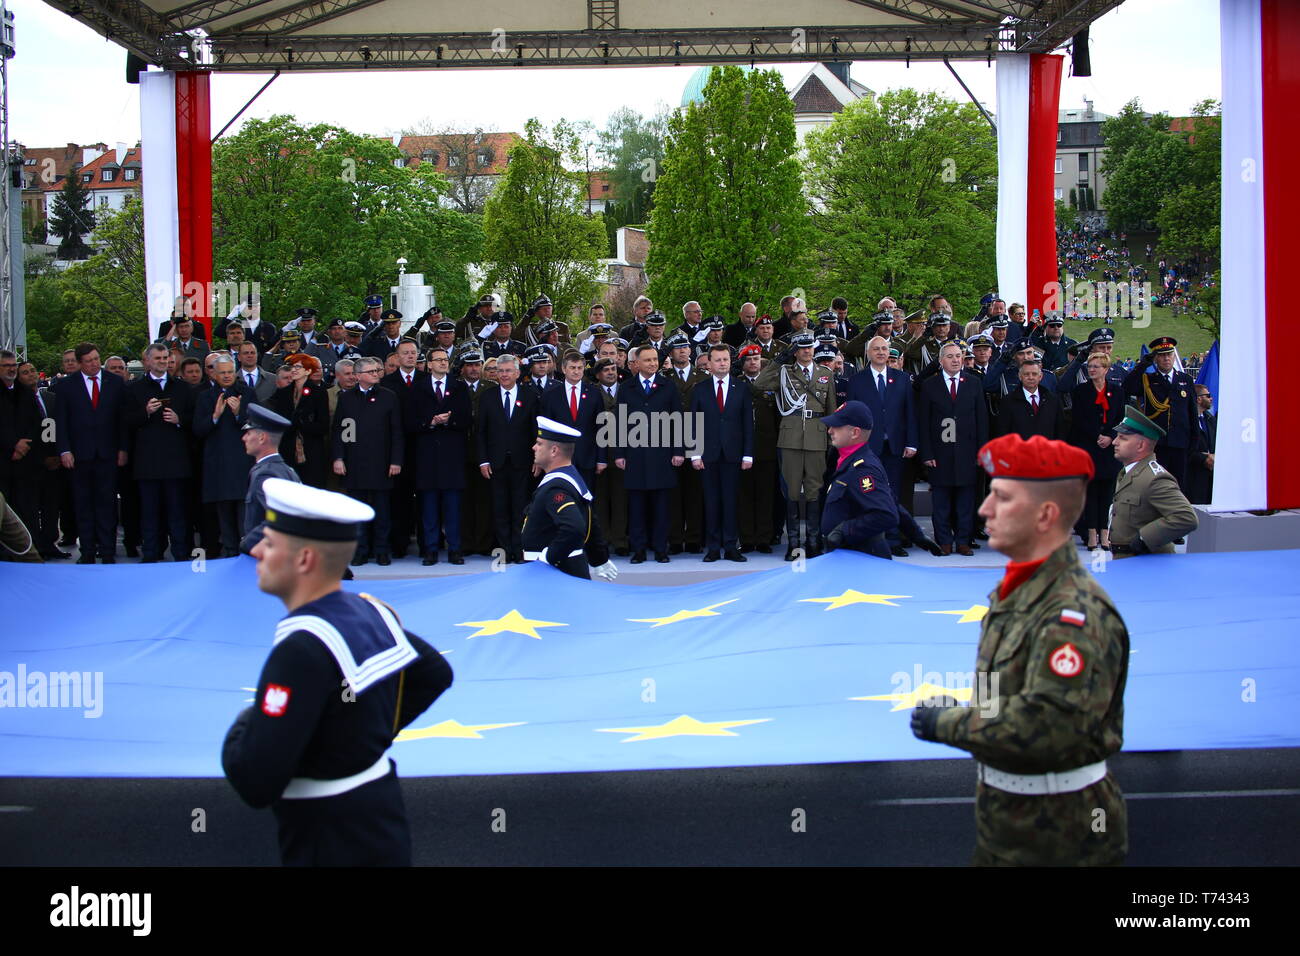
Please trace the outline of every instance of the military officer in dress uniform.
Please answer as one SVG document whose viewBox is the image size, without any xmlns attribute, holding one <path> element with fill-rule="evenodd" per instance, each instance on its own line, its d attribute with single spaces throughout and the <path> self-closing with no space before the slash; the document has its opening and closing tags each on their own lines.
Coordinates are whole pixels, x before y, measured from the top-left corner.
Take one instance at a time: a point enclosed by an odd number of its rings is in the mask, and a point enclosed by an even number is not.
<svg viewBox="0 0 1300 956">
<path fill-rule="evenodd" d="M 222 766 L 233 787 L 251 807 L 271 807 L 278 823 L 281 860 L 287 866 L 398 866 L 411 864 L 410 834 L 394 762 L 386 754 L 400 730 L 420 716 L 452 683 L 451 669 L 436 649 L 404 629 L 394 610 L 374 598 L 344 591 L 339 583 L 357 542 L 359 525 L 374 516 L 370 506 L 342 495 L 280 479 L 269 479 L 264 485 L 267 501 L 263 539 L 254 547 L 259 589 L 281 599 L 289 613 L 276 628 L 275 644 L 262 669 L 253 705 L 241 712 L 225 737 Z"/>
<path fill-rule="evenodd" d="M 1159 462 L 1157 454 L 1158 442 L 1164 435 L 1163 429 L 1132 406 L 1126 406 L 1124 420 L 1115 427 L 1114 455 L 1124 468 L 1117 476 L 1110 523 L 1111 550 L 1117 558 L 1152 553 L 1171 554 L 1175 552 L 1174 541 L 1197 529 L 1198 519 L 1195 510 L 1183 494 L 1174 478 Z"/>
<path fill-rule="evenodd" d="M 1123 702 L 1129 652 L 1128 631 L 1112 600 L 1081 564 L 1070 532 L 1084 504 L 1086 483 L 1095 472 L 1090 454 L 1063 442 L 1008 434 L 984 445 L 979 458 L 991 477 L 991 491 L 981 508 L 992 546 L 1011 559 L 1001 583 L 990 595 L 982 625 L 971 706 L 958 706 L 952 698 L 930 699 L 913 710 L 912 731 L 918 738 L 966 749 L 978 762 L 975 865 L 1119 865 L 1127 853 L 1127 818 L 1122 793 L 1106 767 L 1106 758 L 1122 748 Z"/>
<path fill-rule="evenodd" d="M 572 460 L 575 446 L 582 436 L 579 430 L 544 416 L 537 416 L 538 436 L 533 446 L 534 463 L 544 473 L 533 495 L 525 516 L 521 534 L 525 561 L 540 560 L 572 576 L 590 580 L 590 568 L 601 580 L 613 581 L 619 571 L 609 557 L 609 550 L 597 521 L 593 495 Z"/>
<path fill-rule="evenodd" d="M 1053 371 L 1069 363 L 1068 352 L 1070 346 L 1076 344 L 1074 340 L 1064 334 L 1064 318 L 1058 314 L 1048 316 L 1042 328 L 1036 330 L 1030 334 L 1029 341 L 1043 353 L 1043 368 L 1045 373 Z"/>
<path fill-rule="evenodd" d="M 795 334 L 790 343 L 793 360 L 790 364 L 772 363 L 759 374 L 754 387 L 774 390 L 781 416 L 777 444 L 780 460 L 780 470 L 786 497 L 788 546 L 785 560 L 794 561 L 799 543 L 800 501 L 804 502 L 807 533 L 807 556 L 816 556 L 821 551 L 821 487 L 825 465 L 827 433 L 818 420 L 835 407 L 835 379 L 833 373 L 813 362 L 814 338 L 810 332 Z"/>
<path fill-rule="evenodd" d="M 381 315 L 383 308 L 383 299 L 381 295 L 374 294 L 366 297 L 364 301 L 364 307 L 358 318 L 365 328 L 365 333 L 368 334 L 378 329 L 381 322 Z"/>
<path fill-rule="evenodd" d="M 1201 433 L 1197 421 L 1198 414 L 1193 379 L 1186 373 L 1175 368 L 1176 339 L 1161 336 L 1148 345 L 1154 368 L 1147 372 L 1140 364 L 1124 378 L 1124 391 L 1130 402 L 1165 432 L 1156 447 L 1156 455 L 1162 466 L 1173 475 L 1180 488 L 1184 485 L 1189 455 L 1200 448 Z"/>
<path fill-rule="evenodd" d="M 475 304 L 470 307 L 466 314 L 456 325 L 455 331 L 457 340 L 476 339 L 484 326 L 493 320 L 492 316 L 497 310 L 496 300 L 492 294 L 485 292 Z"/>
<path fill-rule="evenodd" d="M 511 354 L 522 359 L 526 351 L 525 344 L 512 337 L 513 317 L 511 313 L 502 311 L 494 314 L 491 321 L 482 328 L 478 334 L 483 341 L 481 350 L 485 360 L 499 357 L 506 354 Z"/>
<path fill-rule="evenodd" d="M 296 482 L 300 480 L 296 472 L 279 454 L 279 445 L 285 431 L 289 430 L 292 423 L 284 417 L 257 404 L 250 404 L 247 409 L 245 422 L 242 428 L 242 438 L 245 452 L 255 460 L 248 477 L 243 526 L 246 531 L 239 550 L 249 555 L 262 538 L 266 503 L 262 485 L 268 478 L 281 478 Z"/>
<path fill-rule="evenodd" d="M 867 444 L 873 427 L 871 412 L 863 402 L 854 400 L 845 403 L 831 414 L 820 418 L 821 423 L 827 427 L 831 443 L 838 452 L 838 462 L 830 482 L 821 519 L 821 526 L 828 552 L 837 548 L 852 549 L 890 560 L 891 550 L 885 535 L 898 526 L 898 510 L 882 464 Z"/>
</svg>

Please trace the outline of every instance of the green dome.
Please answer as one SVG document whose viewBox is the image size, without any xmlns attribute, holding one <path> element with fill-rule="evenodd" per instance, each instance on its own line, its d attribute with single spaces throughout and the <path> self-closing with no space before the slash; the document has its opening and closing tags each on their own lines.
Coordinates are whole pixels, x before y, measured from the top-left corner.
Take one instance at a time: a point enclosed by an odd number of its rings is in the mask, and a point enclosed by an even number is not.
<svg viewBox="0 0 1300 956">
<path fill-rule="evenodd" d="M 684 89 L 681 99 L 681 106 L 685 107 L 693 103 L 703 102 L 703 91 L 707 84 L 714 66 L 703 66 L 693 72 Z M 747 72 L 754 68 L 747 65 L 741 65 L 740 69 Z"/>
</svg>

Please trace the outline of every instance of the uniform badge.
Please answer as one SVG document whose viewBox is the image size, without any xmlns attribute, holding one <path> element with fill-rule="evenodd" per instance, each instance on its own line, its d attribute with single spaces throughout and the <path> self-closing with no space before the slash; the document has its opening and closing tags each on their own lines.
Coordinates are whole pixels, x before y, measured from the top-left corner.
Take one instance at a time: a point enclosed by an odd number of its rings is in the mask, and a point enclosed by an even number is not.
<svg viewBox="0 0 1300 956">
<path fill-rule="evenodd" d="M 871 476 L 865 476 L 861 478 L 861 490 L 864 492 L 870 492 L 875 485 Z"/>
<path fill-rule="evenodd" d="M 286 712 L 291 692 L 291 688 L 273 684 L 268 684 L 261 707 L 263 713 L 269 717 L 280 717 Z"/>
<path fill-rule="evenodd" d="M 824 376 L 818 378 L 819 384 L 825 384 L 829 382 L 829 378 Z"/>
<path fill-rule="evenodd" d="M 311 391 L 309 387 L 304 387 L 302 394 L 304 395 L 308 395 L 312 392 Z"/>
<path fill-rule="evenodd" d="M 566 497 L 563 493 L 557 493 L 553 495 L 553 502 L 558 504 L 564 501 Z"/>
<path fill-rule="evenodd" d="M 1181 390 L 1180 389 L 1180 393 L 1181 397 L 1187 397 L 1187 393 L 1185 389 Z"/>
<path fill-rule="evenodd" d="M 1062 610 L 1059 619 L 1060 622 L 1082 628 L 1086 620 L 1086 616 L 1084 612 L 1072 610 Z"/>
<path fill-rule="evenodd" d="M 522 402 L 521 400 L 517 400 L 515 404 L 517 408 L 522 406 Z"/>
<path fill-rule="evenodd" d="M 1153 458 L 1149 463 L 1151 471 L 1155 474 L 1158 475 L 1165 471 L 1158 461 Z"/>
<path fill-rule="evenodd" d="M 1083 657 L 1076 647 L 1070 643 L 1066 643 L 1057 648 L 1049 657 L 1049 666 L 1052 672 L 1058 676 L 1067 678 L 1076 676 L 1083 671 L 1084 664 Z"/>
</svg>

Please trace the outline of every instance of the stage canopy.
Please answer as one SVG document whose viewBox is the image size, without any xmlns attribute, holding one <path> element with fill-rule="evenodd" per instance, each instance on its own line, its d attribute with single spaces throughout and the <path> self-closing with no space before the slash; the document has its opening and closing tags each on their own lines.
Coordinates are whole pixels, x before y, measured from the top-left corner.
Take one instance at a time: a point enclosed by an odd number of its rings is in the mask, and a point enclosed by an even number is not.
<svg viewBox="0 0 1300 956">
<path fill-rule="evenodd" d="M 45 0 L 148 62 L 168 70 L 209 70 L 223 72 L 330 71 L 533 66 L 661 65 L 845 60 L 984 59 L 1002 53 L 1050 53 L 1122 0 L 928 0 L 714 0 L 706 5 L 693 0 L 489 0 L 471 4 L 427 0 Z"/>
</svg>

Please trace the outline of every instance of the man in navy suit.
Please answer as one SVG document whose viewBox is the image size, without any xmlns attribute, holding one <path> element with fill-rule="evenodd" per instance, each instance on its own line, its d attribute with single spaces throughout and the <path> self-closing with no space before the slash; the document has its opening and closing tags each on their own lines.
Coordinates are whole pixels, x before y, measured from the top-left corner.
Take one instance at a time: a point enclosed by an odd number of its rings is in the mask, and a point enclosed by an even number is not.
<svg viewBox="0 0 1300 956">
<path fill-rule="evenodd" d="M 195 400 L 194 390 L 167 373 L 168 349 L 164 344 L 156 343 L 146 348 L 143 356 L 146 374 L 127 386 L 126 419 L 134 438 L 133 475 L 138 484 L 141 500 L 142 563 L 155 563 L 163 557 L 163 535 L 165 531 L 175 561 L 189 561 L 192 542 L 189 535 L 186 504 L 191 468 L 190 432 Z M 211 353 L 229 363 L 234 363 L 228 356 Z"/>
<path fill-rule="evenodd" d="M 677 485 L 677 470 L 684 462 L 683 449 L 660 440 L 664 437 L 656 422 L 671 423 L 682 416 L 678 391 L 671 381 L 657 373 L 659 358 L 653 346 L 636 347 L 629 363 L 637 373 L 619 386 L 617 395 L 619 432 L 627 425 L 627 435 L 620 435 L 614 464 L 624 471 L 628 503 L 629 544 L 633 552 L 631 564 L 644 563 L 648 544 L 654 548 L 657 563 L 668 563 L 668 506 L 671 489 Z"/>
<path fill-rule="evenodd" d="M 694 420 L 703 423 L 703 434 L 691 456 L 692 468 L 701 471 L 705 512 L 706 562 L 718 561 L 721 549 L 726 559 L 737 562 L 748 561 L 738 548 L 737 500 L 741 470 L 751 469 L 753 461 L 754 416 L 752 398 L 748 383 L 730 376 L 731 352 L 727 345 L 712 345 L 708 353 L 709 377 L 693 387 L 689 409 Z"/>
<path fill-rule="evenodd" d="M 579 471 L 588 488 L 594 491 L 597 486 L 596 477 L 606 469 L 606 449 L 597 443 L 598 418 L 605 410 L 600 388 L 585 380 L 586 360 L 580 353 L 569 351 L 561 363 L 562 380 L 554 383 L 542 393 L 540 414 L 581 431 L 581 437 L 576 440 L 571 461 Z"/>
<path fill-rule="evenodd" d="M 919 456 L 928 469 L 932 496 L 935 539 L 945 556 L 955 550 L 964 557 L 973 555 L 971 544 L 974 531 L 977 452 L 988 441 L 988 415 L 980 377 L 962 369 L 963 349 L 955 343 L 946 343 L 940 350 L 941 374 L 931 376 L 921 384 L 917 410 Z"/>
<path fill-rule="evenodd" d="M 524 563 L 521 533 L 524 512 L 529 503 L 529 479 L 534 467 L 532 447 L 536 437 L 536 423 L 540 398 L 535 389 L 519 381 L 519 360 L 514 354 L 506 353 L 497 358 L 497 384 L 487 387 L 479 399 L 476 423 L 476 440 L 480 472 L 490 483 L 493 516 L 498 545 L 506 550 L 508 563 Z"/>
<path fill-rule="evenodd" d="M 437 563 L 440 532 L 446 536 L 449 564 L 464 564 L 461 536 L 461 496 L 465 486 L 465 465 L 467 453 L 467 438 L 473 415 L 469 390 L 465 383 L 451 379 L 449 355 L 446 349 L 435 345 L 427 354 L 428 374 L 413 382 L 403 408 L 405 432 L 411 436 L 408 454 L 408 468 L 413 474 L 413 487 L 419 494 L 423 546 L 422 565 L 431 566 Z"/>
<path fill-rule="evenodd" d="M 882 336 L 876 336 L 867 343 L 866 352 L 869 365 L 850 379 L 847 399 L 862 402 L 868 407 L 876 427 L 870 433 L 868 443 L 870 450 L 878 456 L 884 468 L 896 505 L 900 502 L 904 460 L 915 456 L 918 445 L 917 424 L 913 406 L 913 391 L 911 378 L 905 371 L 888 367 L 890 342 Z M 904 558 L 908 554 L 903 546 L 896 526 L 887 533 L 891 555 Z"/>
<path fill-rule="evenodd" d="M 98 347 L 91 343 L 80 343 L 74 351 L 79 371 L 58 381 L 53 387 L 58 397 L 58 418 L 56 422 L 56 444 L 63 467 L 71 470 L 81 552 L 78 564 L 92 564 L 97 554 L 105 564 L 115 563 L 116 539 L 116 470 L 127 462 L 124 406 L 126 387 L 120 377 L 103 373 Z"/>
</svg>

